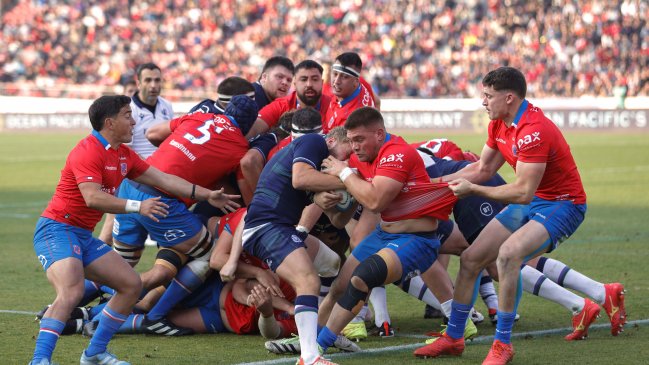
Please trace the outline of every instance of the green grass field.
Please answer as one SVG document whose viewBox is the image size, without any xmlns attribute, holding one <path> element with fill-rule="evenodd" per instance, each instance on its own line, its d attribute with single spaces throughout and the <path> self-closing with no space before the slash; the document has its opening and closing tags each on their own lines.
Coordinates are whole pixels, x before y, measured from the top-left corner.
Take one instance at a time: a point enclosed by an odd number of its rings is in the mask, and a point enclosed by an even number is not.
<svg viewBox="0 0 649 365">
<path fill-rule="evenodd" d="M 630 321 L 646 321 L 628 327 L 618 338 L 610 335 L 606 314 L 595 323 L 603 325 L 591 330 L 588 341 L 567 342 L 562 339 L 568 330 L 529 334 L 514 341 L 516 352 L 514 364 L 649 364 L 649 282 L 645 279 L 649 260 L 649 188 L 649 139 L 646 134 L 570 133 L 567 137 L 579 166 L 588 196 L 589 209 L 586 220 L 575 235 L 551 255 L 587 275 L 602 282 L 622 281 L 627 289 L 627 309 Z M 36 312 L 53 299 L 54 294 L 33 252 L 32 237 L 35 222 L 51 196 L 67 153 L 84 134 L 53 134 L 0 134 L 0 275 L 0 364 L 26 364 L 31 357 L 38 329 L 33 315 L 9 311 Z M 262 337 L 224 335 L 200 335 L 181 338 L 165 338 L 140 335 L 119 335 L 111 343 L 111 348 L 121 358 L 136 364 L 227 364 L 264 361 L 290 363 L 295 357 L 280 357 L 265 352 Z M 413 346 L 423 340 L 412 337 L 439 328 L 439 320 L 422 319 L 424 305 L 389 287 L 389 308 L 398 336 L 392 339 L 370 339 L 360 343 L 362 348 L 374 350 L 349 356 L 333 356 L 333 360 L 345 364 L 385 363 L 420 364 L 429 362 L 449 364 L 480 364 L 492 343 L 487 338 L 469 345 L 461 358 L 418 360 L 412 357 Z M 518 333 L 562 329 L 570 326 L 571 315 L 562 306 L 525 294 L 520 309 L 522 318 L 513 329 Z M 88 339 L 77 335 L 61 337 L 52 361 L 62 364 L 76 364 Z M 484 142 L 483 135 L 450 135 L 451 139 L 464 148 L 479 152 Z M 493 335 L 494 330 L 490 323 L 479 324 L 480 335 Z M 150 248 L 140 266 L 150 265 L 153 252 Z M 428 134 L 406 136 L 409 140 L 430 138 Z M 506 179 L 511 179 L 513 175 L 507 166 L 501 171 Z M 484 305 L 479 300 L 476 307 L 484 313 Z M 454 261 L 451 268 L 452 276 L 457 267 Z"/>
</svg>

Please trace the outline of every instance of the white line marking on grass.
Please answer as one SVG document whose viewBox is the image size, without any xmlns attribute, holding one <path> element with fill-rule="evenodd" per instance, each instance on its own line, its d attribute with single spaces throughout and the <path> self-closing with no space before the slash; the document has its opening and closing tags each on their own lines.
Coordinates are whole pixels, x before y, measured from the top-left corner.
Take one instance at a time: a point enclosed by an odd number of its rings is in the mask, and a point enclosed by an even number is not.
<svg viewBox="0 0 649 365">
<path fill-rule="evenodd" d="M 0 310 L 0 314 L 14 314 L 31 315 L 35 315 L 38 313 L 36 312 L 25 311 L 11 310 Z"/>
<path fill-rule="evenodd" d="M 408 344 L 404 345 L 390 346 L 379 348 L 364 349 L 360 352 L 356 353 L 335 353 L 326 355 L 327 358 L 344 358 L 357 356 L 361 356 L 367 354 L 376 354 L 396 352 L 415 349 L 424 345 L 423 343 L 418 343 L 414 344 Z M 564 328 L 559 328 L 526 332 L 512 334 L 512 339 L 518 339 L 530 336 L 539 336 L 539 337 L 571 332 L 572 328 L 566 327 Z M 235 365 L 263 365 L 286 364 L 295 362 L 295 357 L 285 357 L 276 359 L 254 362 L 240 363 Z M 473 341 L 467 341 L 467 344 L 475 343 L 476 344 L 488 343 L 493 341 L 494 336 L 480 336 L 473 339 Z M 649 319 L 630 321 L 626 323 L 627 329 L 629 325 L 649 325 Z M 423 339 L 427 339 L 431 337 L 415 334 L 397 334 L 397 337 L 401 337 Z M 589 327 L 590 329 L 603 328 L 608 328 L 611 324 L 594 324 Z"/>
</svg>

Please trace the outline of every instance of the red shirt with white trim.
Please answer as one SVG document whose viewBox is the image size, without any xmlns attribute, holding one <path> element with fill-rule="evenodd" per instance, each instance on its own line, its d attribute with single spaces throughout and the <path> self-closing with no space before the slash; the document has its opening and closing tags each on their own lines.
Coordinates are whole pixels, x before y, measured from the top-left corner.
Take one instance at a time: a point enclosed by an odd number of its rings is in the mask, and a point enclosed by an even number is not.
<svg viewBox="0 0 649 365">
<path fill-rule="evenodd" d="M 262 119 L 270 128 L 276 126 L 281 116 L 288 111 L 297 109 L 301 106 L 298 101 L 296 91 L 293 91 L 292 93 L 284 97 L 275 100 L 261 109 L 258 114 L 258 118 Z M 322 118 L 324 120 L 330 104 L 332 97 L 328 95 L 323 94 L 314 108 L 319 111 Z"/>
<path fill-rule="evenodd" d="M 447 220 L 457 199 L 445 183 L 431 183 L 423 162 L 417 151 L 400 137 L 388 134 L 388 138 L 379 151 L 378 155 L 372 163 L 359 161 L 356 154 L 352 154 L 349 160 L 349 166 L 357 169 L 360 176 L 367 181 L 371 182 L 375 176 L 386 176 L 403 184 L 402 190 L 381 214 L 382 220 L 389 222 L 428 216 L 443 220 Z"/>
<path fill-rule="evenodd" d="M 88 207 L 79 188 L 79 184 L 87 182 L 100 184 L 103 192 L 114 195 L 124 178 L 136 179 L 150 167 L 140 156 L 127 146 L 121 143 L 117 149 L 112 149 L 110 145 L 98 132 L 94 132 L 83 139 L 72 149 L 67 158 L 54 194 L 42 216 L 62 223 L 78 227 L 92 231 L 105 213 Z"/>
<path fill-rule="evenodd" d="M 323 121 L 323 133 L 327 133 L 333 128 L 344 125 L 349 115 L 355 110 L 365 106 L 374 107 L 374 100 L 372 95 L 364 85 L 359 84 L 359 87 L 348 97 L 338 102 L 337 98 L 332 98 L 326 115 Z"/>
<path fill-rule="evenodd" d="M 171 134 L 147 160 L 153 166 L 164 172 L 181 177 L 194 184 L 210 189 L 214 189 L 222 178 L 235 171 L 241 159 L 248 150 L 249 144 L 236 124 L 227 116 L 208 113 L 193 113 L 170 121 Z M 186 198 L 178 198 L 189 206 L 196 202 Z"/>
<path fill-rule="evenodd" d="M 546 167 L 540 183 L 534 195 L 544 200 L 557 201 L 569 200 L 576 204 L 586 204 L 586 196 L 580 176 L 569 146 L 558 127 L 549 119 L 545 116 L 541 109 L 532 105 L 525 100 L 520 109 L 518 117 L 509 128 L 502 120 L 491 120 L 488 129 L 488 138 L 486 143 L 489 147 L 497 150 L 503 155 L 508 164 L 515 170 L 517 161 L 528 163 L 546 163 Z"/>
<path fill-rule="evenodd" d="M 447 139 L 433 139 L 423 142 L 417 142 L 410 145 L 416 148 L 424 148 L 431 152 L 435 157 L 442 158 L 449 160 L 461 161 L 464 160 L 464 155 L 462 149 L 452 142 Z"/>
</svg>

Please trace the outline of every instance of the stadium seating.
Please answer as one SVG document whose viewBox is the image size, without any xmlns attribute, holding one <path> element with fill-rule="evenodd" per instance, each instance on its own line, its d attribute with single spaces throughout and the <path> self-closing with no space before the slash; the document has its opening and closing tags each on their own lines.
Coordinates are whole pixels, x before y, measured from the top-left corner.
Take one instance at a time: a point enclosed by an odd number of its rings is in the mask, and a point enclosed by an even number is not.
<svg viewBox="0 0 649 365">
<path fill-rule="evenodd" d="M 489 70 L 505 64 L 524 69 L 529 85 L 529 94 L 536 97 L 593 95 L 606 97 L 625 90 L 629 96 L 649 95 L 649 37 L 649 5 L 643 0 L 606 1 L 590 0 L 506 1 L 480 0 L 455 1 L 449 0 L 370 0 L 262 0 L 249 2 L 196 0 L 187 2 L 170 0 L 153 2 L 120 0 L 57 2 L 21 0 L 3 2 L 0 40 L 0 94 L 12 95 L 60 96 L 94 98 L 103 92 L 121 92 L 120 84 L 129 79 L 136 64 L 153 60 L 164 70 L 165 88 L 163 95 L 172 100 L 195 100 L 214 95 L 217 82 L 234 73 L 254 81 L 265 59 L 275 54 L 284 54 L 296 61 L 304 59 L 330 60 L 344 50 L 358 51 L 365 61 L 364 74 L 382 97 L 475 97 L 481 77 Z"/>
</svg>

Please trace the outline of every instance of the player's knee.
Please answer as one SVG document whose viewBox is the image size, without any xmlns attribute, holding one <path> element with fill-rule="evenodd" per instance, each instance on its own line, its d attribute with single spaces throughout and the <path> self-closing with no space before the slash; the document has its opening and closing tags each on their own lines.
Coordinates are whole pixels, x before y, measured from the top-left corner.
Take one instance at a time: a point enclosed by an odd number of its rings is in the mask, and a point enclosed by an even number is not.
<svg viewBox="0 0 649 365">
<path fill-rule="evenodd" d="M 351 283 L 357 282 L 360 286 L 359 280 L 366 285 L 368 291 L 376 287 L 384 284 L 388 276 L 388 268 L 386 263 L 382 257 L 377 254 L 373 254 L 362 262 L 353 272 Z"/>
<path fill-rule="evenodd" d="M 299 279 L 292 282 L 295 287 L 296 295 L 306 295 L 304 294 L 313 295 L 319 293 L 320 283 L 320 279 L 316 272 L 310 272 L 308 273 L 300 274 Z"/>
<path fill-rule="evenodd" d="M 83 284 L 79 285 L 69 286 L 61 288 L 57 288 L 57 295 L 52 305 L 57 307 L 61 309 L 69 310 L 68 313 L 80 302 L 83 297 L 84 293 L 84 288 Z"/>
<path fill-rule="evenodd" d="M 337 275 L 339 271 L 340 267 L 340 257 L 330 248 L 322 242 L 323 241 L 318 240 L 319 244 L 319 249 L 317 254 L 313 261 L 313 263 L 319 275 L 323 277 L 333 277 Z"/>
<path fill-rule="evenodd" d="M 187 255 L 181 253 L 171 248 L 161 248 L 158 252 L 156 258 L 155 265 L 166 268 L 170 273 L 172 279 L 181 268 L 185 265 L 188 260 Z"/>
<path fill-rule="evenodd" d="M 338 299 L 337 304 L 343 308 L 349 311 L 356 313 L 362 308 L 365 303 L 366 303 L 369 291 L 366 284 L 359 277 L 353 276 L 343 296 Z"/>
<path fill-rule="evenodd" d="M 141 257 L 144 248 L 138 247 L 130 246 L 117 241 L 114 241 L 112 246 L 114 251 L 118 253 L 123 259 L 133 267 L 138 263 Z"/>
<path fill-rule="evenodd" d="M 460 256 L 460 262 L 461 270 L 467 271 L 472 273 L 476 273 L 480 272 L 483 268 L 483 258 L 479 255 L 474 254 L 469 250 L 465 250 Z"/>
<path fill-rule="evenodd" d="M 128 275 L 125 280 L 121 280 L 118 287 L 114 288 L 116 291 L 118 293 L 133 299 L 133 302 L 135 302 L 142 292 L 143 284 L 141 279 L 139 275 L 134 272 L 133 275 Z"/>
</svg>

